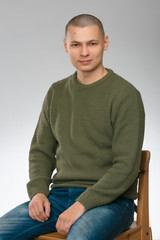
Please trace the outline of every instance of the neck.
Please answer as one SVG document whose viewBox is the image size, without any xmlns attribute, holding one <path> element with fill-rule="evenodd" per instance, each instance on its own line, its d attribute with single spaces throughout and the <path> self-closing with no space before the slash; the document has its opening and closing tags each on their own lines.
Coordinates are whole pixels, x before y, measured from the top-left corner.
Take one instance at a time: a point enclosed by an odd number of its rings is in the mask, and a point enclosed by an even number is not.
<svg viewBox="0 0 160 240">
<path fill-rule="evenodd" d="M 95 82 L 104 77 L 108 72 L 102 65 L 102 68 L 101 69 L 95 70 L 91 72 L 79 71 L 77 69 L 77 80 L 81 83 L 87 85 Z"/>
</svg>

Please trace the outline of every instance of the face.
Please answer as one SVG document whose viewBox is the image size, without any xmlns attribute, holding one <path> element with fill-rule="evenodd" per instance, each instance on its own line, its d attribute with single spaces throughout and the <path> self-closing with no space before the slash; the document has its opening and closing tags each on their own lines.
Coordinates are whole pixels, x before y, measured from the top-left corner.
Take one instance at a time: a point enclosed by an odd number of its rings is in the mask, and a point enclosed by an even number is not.
<svg viewBox="0 0 160 240">
<path fill-rule="evenodd" d="M 100 31 L 97 25 L 91 25 L 93 26 L 81 27 L 69 26 L 67 34 L 65 40 L 64 38 L 64 43 L 65 51 L 69 53 L 70 58 L 71 62 L 78 71 L 87 72 L 93 71 L 101 68 L 103 67 L 103 56 L 104 50 L 108 50 L 108 36 L 104 37 Z"/>
</svg>

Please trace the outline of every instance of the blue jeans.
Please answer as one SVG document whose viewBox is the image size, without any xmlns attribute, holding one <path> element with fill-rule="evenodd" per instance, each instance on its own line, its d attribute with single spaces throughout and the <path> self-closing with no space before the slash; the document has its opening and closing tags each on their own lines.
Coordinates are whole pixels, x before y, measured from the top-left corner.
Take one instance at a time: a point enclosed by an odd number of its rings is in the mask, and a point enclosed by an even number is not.
<svg viewBox="0 0 160 240">
<path fill-rule="evenodd" d="M 78 197 L 86 189 L 76 188 L 56 188 L 51 190 L 49 197 L 49 199 L 51 206 L 51 212 L 49 220 L 43 223 L 37 221 L 30 218 L 28 208 L 29 202 L 24 203 L 9 212 L 0 218 L 0 240 L 28 240 L 40 235 L 56 231 L 55 225 L 60 214 L 64 211 L 74 203 Z M 120 197 L 113 202 L 107 205 L 94 208 L 84 213 L 72 226 L 67 237 L 67 240 L 111 240 L 115 238 L 118 234 L 128 228 L 131 224 L 133 220 L 134 208 L 134 201 Z"/>
</svg>

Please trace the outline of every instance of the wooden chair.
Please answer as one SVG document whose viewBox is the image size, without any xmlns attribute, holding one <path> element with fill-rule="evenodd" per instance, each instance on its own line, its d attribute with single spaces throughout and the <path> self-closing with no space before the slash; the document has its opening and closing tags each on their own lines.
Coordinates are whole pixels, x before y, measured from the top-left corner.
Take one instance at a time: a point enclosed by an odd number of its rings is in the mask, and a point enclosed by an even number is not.
<svg viewBox="0 0 160 240">
<path fill-rule="evenodd" d="M 149 225 L 149 201 L 148 197 L 149 193 L 148 189 L 149 189 L 148 185 L 149 179 L 149 170 L 150 152 L 148 151 L 142 151 L 141 163 L 138 178 L 139 178 L 138 191 L 138 197 L 136 209 L 137 214 L 136 219 L 133 223 L 130 228 L 122 233 L 117 237 L 113 240 L 152 240 L 152 237 L 151 228 Z M 59 233 L 56 232 L 54 233 L 44 235 L 34 238 L 34 240 L 59 240 L 66 239 L 66 237 L 59 234 Z"/>
</svg>

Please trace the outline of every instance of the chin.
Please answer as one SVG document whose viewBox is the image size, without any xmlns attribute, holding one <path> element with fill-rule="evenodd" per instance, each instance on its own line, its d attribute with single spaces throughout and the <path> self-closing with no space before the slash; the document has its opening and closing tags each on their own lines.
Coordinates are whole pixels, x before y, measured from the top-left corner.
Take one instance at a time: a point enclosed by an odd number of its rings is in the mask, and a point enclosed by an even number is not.
<svg viewBox="0 0 160 240">
<path fill-rule="evenodd" d="M 85 72 L 90 72 L 95 70 L 93 69 L 97 68 L 92 66 L 87 65 L 85 66 L 75 66 L 77 70 Z"/>
</svg>

